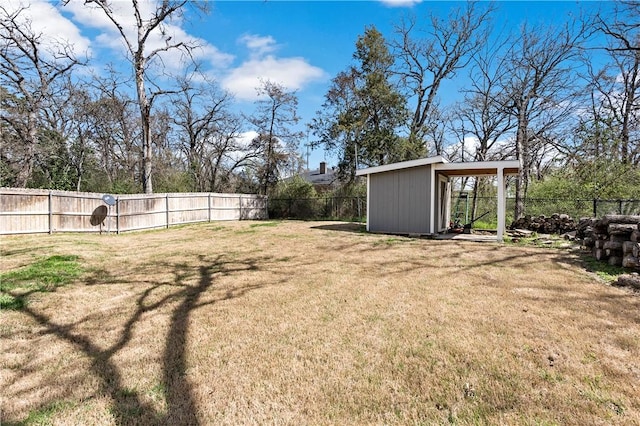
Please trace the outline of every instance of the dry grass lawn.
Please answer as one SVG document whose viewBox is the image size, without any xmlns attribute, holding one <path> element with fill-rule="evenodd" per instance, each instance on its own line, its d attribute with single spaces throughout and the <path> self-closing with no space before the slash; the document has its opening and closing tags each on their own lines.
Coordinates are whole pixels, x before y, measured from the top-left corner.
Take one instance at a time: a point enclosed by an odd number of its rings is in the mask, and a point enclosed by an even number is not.
<svg viewBox="0 0 640 426">
<path fill-rule="evenodd" d="M 78 280 L 51 293 L 35 293 L 22 311 L 0 311 L 1 423 L 101 425 L 124 424 L 342 424 L 640 425 L 640 296 L 602 283 L 584 270 L 571 252 L 485 243 L 421 240 L 362 233 L 356 225 L 321 222 L 240 222 L 202 224 L 156 231 L 115 235 L 62 234 L 2 237 L 2 272 L 15 269 L 52 254 L 79 255 L 84 271 Z"/>
</svg>

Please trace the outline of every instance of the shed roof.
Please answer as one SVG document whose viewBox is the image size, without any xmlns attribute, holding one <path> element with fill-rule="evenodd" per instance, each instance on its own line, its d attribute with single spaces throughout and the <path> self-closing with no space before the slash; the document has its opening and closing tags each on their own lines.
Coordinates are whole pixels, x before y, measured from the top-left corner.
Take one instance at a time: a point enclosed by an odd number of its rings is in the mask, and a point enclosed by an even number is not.
<svg viewBox="0 0 640 426">
<path fill-rule="evenodd" d="M 362 169 L 356 171 L 356 176 L 362 176 L 372 174 L 404 169 L 438 163 L 449 163 L 444 157 L 440 156 L 431 157 L 394 163 Z"/>
<path fill-rule="evenodd" d="M 519 169 L 519 164 L 518 160 L 498 161 L 464 162 L 455 162 L 451 163 L 441 156 L 436 156 L 425 158 L 360 169 L 356 171 L 356 176 L 362 176 L 429 165 L 434 165 L 435 170 L 444 174 L 451 176 L 467 176 L 490 175 L 497 175 L 499 169 L 504 170 L 504 175 L 517 174 Z"/>
</svg>

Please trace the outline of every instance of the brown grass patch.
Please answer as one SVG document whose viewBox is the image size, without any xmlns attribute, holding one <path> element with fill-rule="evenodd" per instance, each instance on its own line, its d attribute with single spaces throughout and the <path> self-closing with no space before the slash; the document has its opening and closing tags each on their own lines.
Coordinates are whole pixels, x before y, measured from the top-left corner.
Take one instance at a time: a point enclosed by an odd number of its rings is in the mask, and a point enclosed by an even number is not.
<svg viewBox="0 0 640 426">
<path fill-rule="evenodd" d="M 250 222 L 202 224 L 166 230 L 106 236 L 64 234 L 4 237 L 2 244 L 3 272 L 30 263 L 37 257 L 55 254 L 78 254 L 86 273 L 74 284 L 32 297 L 24 310 L 0 312 L 2 422 L 70 424 L 444 424 L 640 424 L 640 298 L 624 290 L 606 286 L 584 271 L 568 251 L 463 242 L 419 240 L 361 233 L 358 226 L 335 223 L 280 222 L 273 226 L 255 226 Z"/>
</svg>

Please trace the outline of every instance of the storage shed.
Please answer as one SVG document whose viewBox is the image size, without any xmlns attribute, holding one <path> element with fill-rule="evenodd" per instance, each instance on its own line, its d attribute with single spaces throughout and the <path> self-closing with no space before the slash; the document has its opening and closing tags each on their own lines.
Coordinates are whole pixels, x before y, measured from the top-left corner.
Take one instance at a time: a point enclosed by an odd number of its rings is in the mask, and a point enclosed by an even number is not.
<svg viewBox="0 0 640 426">
<path fill-rule="evenodd" d="M 373 232 L 400 234 L 434 234 L 448 230 L 450 214 L 451 177 L 497 175 L 497 217 L 498 221 L 497 234 L 498 241 L 502 241 L 505 228 L 506 193 L 505 188 L 505 176 L 517 174 L 519 169 L 519 161 L 495 161 L 451 163 L 441 156 L 432 157 L 361 169 L 356 172 L 357 176 L 367 176 L 367 230 Z"/>
</svg>

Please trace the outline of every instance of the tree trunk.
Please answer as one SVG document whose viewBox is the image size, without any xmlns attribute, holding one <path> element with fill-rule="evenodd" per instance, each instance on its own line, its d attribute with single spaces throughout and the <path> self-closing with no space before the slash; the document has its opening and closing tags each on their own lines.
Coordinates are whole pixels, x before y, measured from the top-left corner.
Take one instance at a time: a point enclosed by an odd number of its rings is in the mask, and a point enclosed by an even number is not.
<svg viewBox="0 0 640 426">
<path fill-rule="evenodd" d="M 516 154 L 519 164 L 519 168 L 516 183 L 514 221 L 524 216 L 524 199 L 526 195 L 527 180 L 528 178 L 525 158 L 527 149 L 525 141 L 528 122 L 527 123 L 526 111 L 525 107 L 527 103 L 523 102 L 518 111 L 518 121 L 516 137 Z"/>
<path fill-rule="evenodd" d="M 143 159 L 142 157 L 143 173 L 142 179 L 143 191 L 146 194 L 153 194 L 152 175 L 152 150 L 150 132 L 150 124 L 148 119 L 149 117 L 142 113 L 142 145 Z"/>
<path fill-rule="evenodd" d="M 27 137 L 23 163 L 16 176 L 16 186 L 22 188 L 26 187 L 33 171 L 35 154 L 35 149 L 37 145 L 37 132 L 36 115 L 35 111 L 30 111 L 28 115 L 27 122 L 28 129 L 27 130 Z"/>
<path fill-rule="evenodd" d="M 141 58 L 137 58 L 135 63 L 136 69 L 136 84 L 139 107 L 141 115 L 142 133 L 142 161 L 143 171 L 142 180 L 143 192 L 146 194 L 153 194 L 152 175 L 152 148 L 151 137 L 150 120 L 151 106 L 149 100 L 146 95 L 145 89 L 144 76 L 145 61 Z"/>
<path fill-rule="evenodd" d="M 523 181 L 522 177 L 518 176 L 516 179 L 515 205 L 514 214 L 514 219 L 518 219 L 524 217 L 524 208 Z M 519 175 L 521 175 L 520 171 Z"/>
<path fill-rule="evenodd" d="M 84 172 L 84 148 L 83 148 L 81 152 L 80 157 L 76 166 L 77 177 L 76 186 L 76 191 L 79 192 L 81 188 L 82 180 Z M 83 142 L 83 147 L 84 147 L 84 143 Z"/>
</svg>

